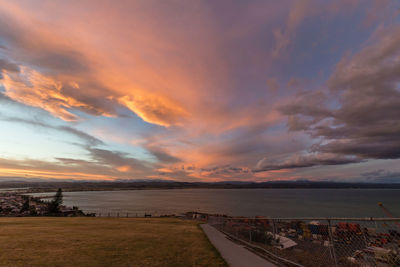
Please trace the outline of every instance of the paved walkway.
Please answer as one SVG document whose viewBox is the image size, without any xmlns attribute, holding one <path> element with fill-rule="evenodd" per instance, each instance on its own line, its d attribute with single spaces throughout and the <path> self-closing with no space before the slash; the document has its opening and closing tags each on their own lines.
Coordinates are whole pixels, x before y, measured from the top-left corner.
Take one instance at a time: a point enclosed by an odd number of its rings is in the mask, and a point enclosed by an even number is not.
<svg viewBox="0 0 400 267">
<path fill-rule="evenodd" d="M 213 227 L 207 224 L 202 224 L 201 226 L 203 230 L 211 242 L 218 250 L 227 263 L 232 267 L 275 267 L 275 265 L 269 262 L 255 254 L 251 252 L 242 246 L 235 243 L 228 239 L 224 234 L 217 230 Z"/>
</svg>

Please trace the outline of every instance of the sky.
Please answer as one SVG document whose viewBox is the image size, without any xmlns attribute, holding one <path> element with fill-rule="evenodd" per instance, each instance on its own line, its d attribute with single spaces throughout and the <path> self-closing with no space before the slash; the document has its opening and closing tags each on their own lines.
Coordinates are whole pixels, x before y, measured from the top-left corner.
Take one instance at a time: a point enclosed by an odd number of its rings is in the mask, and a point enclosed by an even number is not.
<svg viewBox="0 0 400 267">
<path fill-rule="evenodd" d="M 334 0 L 230 1 L 197 0 L 191 1 L 155 0 L 115 1 L 93 0 L 68 1 L 54 0 L 32 1 L 22 0 L 14 1 L 0 0 L 0 180 L 19 179 L 104 180 L 169 180 L 193 182 L 302 180 L 327 181 L 400 182 L 400 2 L 387 0 Z"/>
</svg>

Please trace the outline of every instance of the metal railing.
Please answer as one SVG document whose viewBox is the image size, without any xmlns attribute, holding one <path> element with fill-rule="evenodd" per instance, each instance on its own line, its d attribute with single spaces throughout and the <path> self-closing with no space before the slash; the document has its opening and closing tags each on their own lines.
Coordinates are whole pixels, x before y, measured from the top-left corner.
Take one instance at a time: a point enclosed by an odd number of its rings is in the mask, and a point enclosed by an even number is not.
<svg viewBox="0 0 400 267">
<path fill-rule="evenodd" d="M 117 210 L 113 209 L 113 210 L 102 209 L 100 210 L 84 210 L 84 213 L 89 216 L 98 217 L 105 218 L 103 217 L 118 218 L 134 218 L 155 217 L 180 217 L 178 218 L 184 217 L 184 214 L 168 214 L 155 211 L 135 211 L 129 210 L 131 211 L 123 210 L 124 209 Z"/>
<path fill-rule="evenodd" d="M 117 212 L 113 211 L 113 212 L 103 211 L 104 212 L 90 213 L 87 214 L 91 214 L 96 217 L 103 217 L 122 218 L 124 217 L 129 218 L 134 218 L 153 217 L 159 217 L 159 216 L 153 213 L 153 214 L 149 212 L 150 213 L 142 212 Z"/>
<path fill-rule="evenodd" d="M 284 266 L 380 266 L 385 267 L 400 266 L 400 218 L 289 218 L 241 217 L 209 216 L 207 222 L 237 241 L 242 243 L 266 257 Z"/>
</svg>

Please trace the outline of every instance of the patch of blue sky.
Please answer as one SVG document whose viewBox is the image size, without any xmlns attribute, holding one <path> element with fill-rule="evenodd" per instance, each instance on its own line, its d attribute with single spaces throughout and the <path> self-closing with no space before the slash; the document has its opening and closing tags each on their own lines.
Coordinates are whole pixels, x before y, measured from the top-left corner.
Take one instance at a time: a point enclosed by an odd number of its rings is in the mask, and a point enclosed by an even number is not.
<svg viewBox="0 0 400 267">
<path fill-rule="evenodd" d="M 266 129 L 265 133 L 273 134 L 277 132 L 287 131 L 287 121 L 285 120 L 274 124 Z"/>
<path fill-rule="evenodd" d="M 131 157 L 136 159 L 141 160 L 152 162 L 156 161 L 154 157 L 145 149 L 143 147 L 131 144 L 125 144 L 113 142 L 107 142 L 106 145 L 99 147 L 100 148 L 123 153 L 127 154 L 128 157 Z"/>
<path fill-rule="evenodd" d="M 360 47 L 370 36 L 374 28 L 367 28 L 362 26 L 363 16 L 363 11 L 360 10 L 352 16 L 344 16 L 340 19 L 330 20 L 322 16 L 316 17 L 311 17 L 304 20 L 298 29 L 295 40 L 292 42 L 297 44 L 290 49 L 290 63 L 282 66 L 285 70 L 283 73 L 281 68 L 278 72 L 287 74 L 288 78 L 293 77 L 318 79 L 321 83 L 329 78 L 335 67 L 345 52 L 353 52 L 358 51 Z M 316 73 L 321 75 L 316 77 Z"/>
<path fill-rule="evenodd" d="M 81 141 L 67 133 L 66 133 L 41 127 L 0 120 L 0 156 L 5 158 L 22 160 L 26 159 L 30 159 L 52 161 L 59 157 L 79 159 L 87 159 L 86 154 L 88 153 L 81 146 L 73 144 Z"/>
<path fill-rule="evenodd" d="M 146 135 L 149 130 L 155 130 L 153 125 L 144 121 L 139 117 L 135 114 L 131 112 L 127 114 L 125 109 L 119 109 L 117 113 L 121 116 L 112 117 L 100 116 L 96 116 L 85 113 L 78 110 L 67 110 L 83 119 L 80 121 L 80 125 L 88 129 L 88 130 L 95 126 L 96 129 L 103 128 L 108 128 L 114 130 L 114 136 L 126 135 L 126 137 L 132 136 L 135 137 L 141 135 Z"/>
<path fill-rule="evenodd" d="M 69 123 L 54 117 L 47 112 L 43 110 L 14 102 L 6 101 L 2 101 L 0 107 L 0 152 L 2 156 L 9 155 L 9 157 L 21 159 L 26 158 L 31 158 L 43 160 L 53 160 L 58 157 L 62 157 L 80 159 L 88 159 L 88 154 L 84 147 L 86 142 L 77 136 L 59 128 L 61 126 L 74 126 Z"/>
<path fill-rule="evenodd" d="M 65 125 L 65 122 L 53 116 L 45 110 L 38 108 L 33 107 L 16 102 L 6 100 L 8 101 L 2 101 L 0 105 L 0 118 L 15 118 L 32 121 L 43 122 L 48 125 L 55 126 Z"/>
<path fill-rule="evenodd" d="M 144 143 L 143 139 L 149 127 L 140 118 L 130 117 L 124 117 L 120 118 L 99 116 L 84 115 L 87 117 L 90 116 L 90 119 L 80 121 L 80 122 L 74 125 L 75 128 L 95 137 L 104 142 L 105 145 L 101 146 L 101 148 L 126 153 L 137 159 L 146 160 L 150 160 L 154 159 L 149 154 L 147 150 L 139 145 Z"/>
</svg>

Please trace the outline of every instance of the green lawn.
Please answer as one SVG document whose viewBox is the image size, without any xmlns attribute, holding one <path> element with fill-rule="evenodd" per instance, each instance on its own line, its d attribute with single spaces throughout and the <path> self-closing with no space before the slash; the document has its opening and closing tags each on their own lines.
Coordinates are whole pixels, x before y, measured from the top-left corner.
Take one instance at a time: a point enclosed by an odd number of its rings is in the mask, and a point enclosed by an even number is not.
<svg viewBox="0 0 400 267">
<path fill-rule="evenodd" d="M 196 222 L 165 218 L 81 218 L 48 218 L 0 218 L 0 266 L 227 266 L 216 250 L 210 243 Z"/>
</svg>

